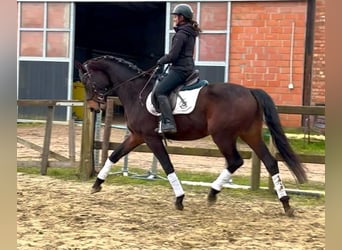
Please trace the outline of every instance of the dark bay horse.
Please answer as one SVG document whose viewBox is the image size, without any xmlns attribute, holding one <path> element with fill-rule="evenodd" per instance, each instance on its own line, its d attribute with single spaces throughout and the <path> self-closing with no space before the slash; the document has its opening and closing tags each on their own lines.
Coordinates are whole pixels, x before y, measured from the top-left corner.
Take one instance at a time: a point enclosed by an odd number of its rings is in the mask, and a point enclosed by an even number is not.
<svg viewBox="0 0 342 250">
<path fill-rule="evenodd" d="M 227 166 L 212 184 L 207 198 L 209 204 L 214 204 L 223 184 L 227 182 L 235 171 L 244 164 L 236 146 L 238 137 L 248 144 L 261 160 L 272 177 L 276 192 L 286 214 L 292 217 L 294 210 L 290 205 L 288 196 L 279 174 L 278 162 L 270 153 L 262 138 L 262 126 L 265 121 L 276 146 L 283 159 L 300 184 L 307 181 L 305 170 L 290 146 L 282 128 L 274 102 L 266 92 L 260 89 L 252 89 L 230 83 L 216 83 L 202 87 L 199 93 L 195 108 L 190 114 L 174 115 L 177 126 L 177 133 L 164 135 L 167 139 L 176 140 L 195 140 L 210 135 L 225 158 Z M 88 107 L 93 111 L 99 111 L 105 104 L 107 95 L 117 95 L 122 103 L 125 113 L 127 126 L 131 134 L 113 151 L 100 171 L 92 188 L 92 193 L 99 192 L 113 164 L 142 143 L 146 143 L 159 161 L 166 174 L 175 194 L 175 209 L 183 210 L 184 192 L 170 159 L 163 141 L 163 137 L 155 131 L 159 118 L 151 114 L 146 107 L 146 100 L 148 95 L 152 90 L 156 79 L 152 77 L 152 69 L 144 71 L 133 64 L 123 59 L 110 56 L 101 56 L 76 65 L 79 70 L 80 77 L 85 87 Z"/>
</svg>

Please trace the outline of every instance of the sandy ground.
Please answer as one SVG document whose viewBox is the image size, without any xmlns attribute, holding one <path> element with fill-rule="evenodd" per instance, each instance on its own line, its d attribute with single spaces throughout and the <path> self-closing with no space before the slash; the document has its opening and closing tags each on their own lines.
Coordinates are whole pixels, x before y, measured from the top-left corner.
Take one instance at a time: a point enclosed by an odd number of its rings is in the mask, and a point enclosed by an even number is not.
<svg viewBox="0 0 342 250">
<path fill-rule="evenodd" d="M 306 206 L 292 203 L 296 210 L 295 217 L 289 218 L 284 215 L 281 205 L 277 199 L 261 198 L 251 194 L 243 198 L 229 195 L 229 189 L 223 189 L 215 206 L 208 207 L 206 203 L 207 188 L 194 189 L 189 186 L 184 186 L 186 194 L 184 211 L 174 210 L 172 203 L 174 198 L 171 188 L 158 186 L 122 185 L 105 185 L 102 192 L 90 196 L 89 191 L 92 183 L 88 182 L 83 183 L 53 179 L 47 176 L 33 176 L 17 173 L 17 237 L 18 249 L 159 249 L 311 249 L 325 249 L 325 206 Z M 175 156 L 171 156 L 176 169 L 186 169 L 194 171 L 215 171 L 218 175 L 225 164 L 222 158 L 216 158 Z M 54 124 L 51 141 L 51 150 L 68 157 L 68 127 Z M 44 133 L 44 125 L 37 126 L 19 126 L 17 135 L 39 145 L 43 145 Z M 139 167 L 149 170 L 152 160 L 152 154 L 132 153 L 129 156 L 129 166 Z M 18 161 L 39 160 L 41 154 L 18 143 L 17 148 Z M 324 182 L 324 165 L 312 164 L 307 166 L 309 179 Z M 76 125 L 76 156 L 79 157 L 81 127 Z M 124 131 L 113 129 L 111 140 L 118 141 L 124 137 Z M 237 173 L 250 175 L 250 165 L 247 160 L 245 166 Z M 283 178 L 293 178 L 284 166 L 279 166 Z M 199 141 L 196 145 L 213 147 L 209 141 Z M 194 142 L 185 143 L 193 146 Z M 266 173 L 262 169 L 262 175 Z"/>
<path fill-rule="evenodd" d="M 325 249 L 325 206 L 310 207 L 293 204 L 296 208 L 296 216 L 291 218 L 285 216 L 277 200 L 261 199 L 249 194 L 243 199 L 230 196 L 228 189 L 223 190 L 215 206 L 207 207 L 206 198 L 207 189 L 196 190 L 185 187 L 186 194 L 185 209 L 181 211 L 173 209 L 171 202 L 173 198 L 172 192 L 169 188 L 160 186 L 106 185 L 102 192 L 93 195 L 89 194 L 90 183 L 83 183 L 62 181 L 45 176 L 34 176 L 18 173 L 17 238 L 18 249 L 143 249 L 281 249 Z"/>
</svg>

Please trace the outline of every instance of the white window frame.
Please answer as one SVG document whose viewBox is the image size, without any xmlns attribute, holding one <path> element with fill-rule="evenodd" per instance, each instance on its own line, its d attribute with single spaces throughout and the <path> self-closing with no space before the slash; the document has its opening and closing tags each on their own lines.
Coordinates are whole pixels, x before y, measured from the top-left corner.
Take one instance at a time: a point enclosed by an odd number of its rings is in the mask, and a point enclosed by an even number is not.
<svg viewBox="0 0 342 250">
<path fill-rule="evenodd" d="M 195 50 L 196 51 L 194 60 L 196 66 L 224 66 L 224 79 L 225 83 L 229 78 L 228 76 L 229 72 L 229 64 L 230 44 L 230 40 L 231 18 L 231 1 L 205 1 L 192 1 L 197 3 L 197 11 L 196 15 L 197 19 L 196 21 L 200 24 L 201 16 L 200 17 L 201 9 L 201 2 L 227 2 L 227 11 L 226 30 L 202 30 L 201 34 L 226 34 L 226 45 L 225 43 L 226 48 L 225 61 L 207 61 L 199 60 L 199 49 L 200 45 L 198 36 L 196 39 Z M 169 29 L 170 24 L 171 12 L 171 4 L 172 0 L 166 3 L 166 10 L 165 33 L 165 53 L 168 53 L 170 46 L 171 41 L 170 40 L 170 35 L 175 33 L 174 29 Z"/>
<path fill-rule="evenodd" d="M 67 99 L 72 100 L 73 83 L 74 55 L 75 28 L 75 3 L 71 1 L 34 1 L 37 2 L 44 2 L 44 13 L 43 28 L 21 28 L 21 7 L 22 2 L 33 2 L 31 1 L 20 0 L 22 1 L 18 1 L 18 22 L 17 45 L 17 100 L 19 96 L 19 66 L 21 61 L 35 61 L 58 62 L 68 62 L 68 82 Z M 20 56 L 21 34 L 22 31 L 43 31 L 43 56 Z M 48 2 L 61 2 L 68 3 L 70 7 L 69 16 L 69 28 L 48 28 L 47 24 Z M 47 32 L 52 32 L 69 32 L 69 40 L 68 57 L 46 57 L 47 37 Z M 72 115 L 72 108 L 67 106 L 67 114 L 68 120 Z"/>
</svg>

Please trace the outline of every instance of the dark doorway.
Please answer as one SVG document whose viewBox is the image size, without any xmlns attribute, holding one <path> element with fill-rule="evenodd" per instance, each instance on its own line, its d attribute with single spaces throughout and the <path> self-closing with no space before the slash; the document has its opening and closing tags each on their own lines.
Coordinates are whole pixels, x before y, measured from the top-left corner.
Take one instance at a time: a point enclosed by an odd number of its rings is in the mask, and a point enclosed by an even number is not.
<svg viewBox="0 0 342 250">
<path fill-rule="evenodd" d="M 119 2 L 111 3 L 76 3 L 75 38 L 75 52 L 74 56 L 75 60 L 82 62 L 95 57 L 103 55 L 111 55 L 125 59 L 135 64 L 142 69 L 146 70 L 153 66 L 160 57 L 164 55 L 165 47 L 165 36 L 166 6 L 166 2 Z M 123 114 L 123 107 L 115 106 L 114 113 L 121 115 Z M 74 82 L 79 80 L 78 72 L 75 67 L 74 74 Z"/>
<path fill-rule="evenodd" d="M 112 55 L 123 58 L 130 61 L 143 69 L 147 69 L 155 64 L 158 59 L 164 54 L 165 42 L 165 26 L 166 6 L 166 2 L 119 2 L 111 3 L 76 3 L 75 43 L 75 59 L 82 62 L 90 58 L 106 54 Z"/>
</svg>

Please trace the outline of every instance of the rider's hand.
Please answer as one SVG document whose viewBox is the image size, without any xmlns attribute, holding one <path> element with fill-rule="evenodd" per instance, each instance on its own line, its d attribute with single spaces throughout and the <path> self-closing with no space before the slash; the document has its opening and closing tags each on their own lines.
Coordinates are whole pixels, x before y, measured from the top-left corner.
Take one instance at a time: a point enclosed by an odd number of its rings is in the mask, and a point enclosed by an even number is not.
<svg viewBox="0 0 342 250">
<path fill-rule="evenodd" d="M 164 65 L 166 63 L 167 59 L 164 55 L 163 57 L 162 57 L 157 61 L 157 65 L 160 66 Z"/>
<path fill-rule="evenodd" d="M 162 66 L 163 64 L 160 58 L 157 62 L 158 67 L 159 66 Z"/>
</svg>

